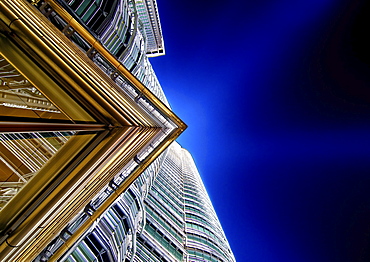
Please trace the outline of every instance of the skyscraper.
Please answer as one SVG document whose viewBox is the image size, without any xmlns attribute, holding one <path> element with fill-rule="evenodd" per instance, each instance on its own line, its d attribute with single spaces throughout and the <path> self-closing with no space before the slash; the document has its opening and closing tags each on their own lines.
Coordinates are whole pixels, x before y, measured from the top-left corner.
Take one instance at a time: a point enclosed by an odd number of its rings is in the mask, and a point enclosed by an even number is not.
<svg viewBox="0 0 370 262">
<path fill-rule="evenodd" d="M 95 261 L 121 261 L 125 259 L 129 261 L 235 261 L 224 234 L 190 153 L 184 149 L 177 143 L 173 143 L 155 164 L 151 165 L 135 183 L 122 195 L 116 201 L 97 221 L 94 226 L 90 228 L 78 242 L 63 255 L 62 261 Z M 54 248 L 50 245 L 49 252 Z"/>
<path fill-rule="evenodd" d="M 164 45 L 156 1 L 96 0 L 14 1 L 6 0 L 1 3 L 0 16 L 0 85 L 2 126 L 0 130 L 1 161 L 0 222 L 1 259 L 5 261 L 45 261 L 49 260 L 72 261 L 234 261 L 232 253 L 190 154 L 173 140 L 187 127 L 171 110 L 148 58 L 164 54 Z"/>
</svg>

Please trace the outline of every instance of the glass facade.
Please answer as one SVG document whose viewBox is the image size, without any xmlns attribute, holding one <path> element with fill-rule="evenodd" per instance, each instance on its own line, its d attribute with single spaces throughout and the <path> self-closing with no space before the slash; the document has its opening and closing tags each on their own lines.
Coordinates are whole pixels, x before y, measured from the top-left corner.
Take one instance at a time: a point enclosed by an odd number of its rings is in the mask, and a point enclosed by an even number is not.
<svg viewBox="0 0 370 262">
<path fill-rule="evenodd" d="M 31 118 L 38 119 L 36 118 L 47 119 L 69 120 L 67 116 L 65 115 L 51 102 L 35 86 L 8 61 L 0 54 L 0 116 L 4 118 L 14 117 Z"/>
<path fill-rule="evenodd" d="M 100 217 L 94 225 L 74 247 L 65 254 L 61 261 L 105 261 L 97 257 L 103 252 L 112 261 L 195 261 L 230 262 L 235 260 L 199 174 L 190 153 L 174 142 L 159 159 L 146 170 L 141 178 L 134 183 L 104 215 Z M 98 239 L 100 250 L 92 249 L 91 235 Z M 144 184 L 146 190 L 142 190 Z"/>
<path fill-rule="evenodd" d="M 45 32 L 42 38 L 60 53 L 57 62 L 70 59 L 70 67 L 76 69 L 76 89 L 91 80 L 86 101 L 61 79 L 65 72 L 64 62 L 60 63 L 60 74 L 47 72 L 51 80 L 58 79 L 56 87 L 43 86 L 24 72 L 24 68 L 19 70 L 0 53 L 0 115 L 15 121 L 33 122 L 29 119 L 39 119 L 38 131 L 33 130 L 33 125 L 27 124 L 28 132 L 0 132 L 0 211 L 22 188 L 33 177 L 45 177 L 55 158 L 60 158 L 58 171 L 68 178 L 69 187 L 61 199 L 56 203 L 50 202 L 51 210 L 60 203 L 59 212 L 69 207 L 63 226 L 59 226 L 57 217 L 51 212 L 36 217 L 45 219 L 32 227 L 33 238 L 28 237 L 28 232 L 13 241 L 25 244 L 25 250 L 13 250 L 4 244 L 8 258 L 32 257 L 36 261 L 105 261 L 235 261 L 218 219 L 190 154 L 174 141 L 180 126 L 176 115 L 170 111 L 168 102 L 148 58 L 164 54 L 164 47 L 156 0 L 54 0 L 48 1 L 31 1 L 36 7 L 38 19 L 53 29 L 50 35 Z M 109 120 L 121 109 L 128 125 L 127 129 L 113 132 L 113 124 L 96 112 L 94 106 L 100 106 L 93 99 L 96 93 L 105 94 L 108 101 L 114 104 L 114 110 L 107 105 Z M 76 150 L 76 159 L 67 170 L 58 154 L 69 160 L 69 154 L 60 153 L 74 150 L 74 141 L 80 141 L 83 154 Z M 102 148 L 108 148 L 110 153 L 101 149 L 100 167 L 95 170 L 95 155 L 103 141 Z M 79 188 L 75 193 L 74 173 L 80 175 Z M 115 137 L 129 141 L 116 148 Z M 75 99 L 79 114 L 68 106 Z M 132 143 L 130 133 L 137 129 L 137 139 Z M 127 182 L 132 173 L 139 174 L 133 182 Z M 151 164 L 141 169 L 141 164 L 149 158 Z M 161 154 L 154 155 L 157 148 L 164 148 L 169 145 Z M 44 130 L 44 124 L 53 124 L 56 128 Z M 57 88 L 65 96 L 58 100 Z M 125 192 L 116 190 L 127 184 Z M 56 186 L 62 187 L 64 181 L 60 180 Z M 68 206 L 66 199 L 76 201 Z M 140 138 L 139 130 L 147 130 Z M 90 166 L 80 165 L 84 160 Z M 17 1 L 15 6 L 25 4 Z M 42 234 L 47 236 L 49 240 L 44 240 Z M 73 58 L 63 56 L 65 52 Z M 51 220 L 54 228 L 49 229 Z M 116 100 L 125 101 L 120 105 Z M 63 45 L 61 39 L 69 43 Z M 84 134 L 89 137 L 82 140 Z M 35 176 L 42 169 L 42 174 Z M 118 128 L 122 129 L 121 121 Z M 54 193 L 50 188 L 50 195 Z"/>
<path fill-rule="evenodd" d="M 235 260 L 190 154 L 175 143 L 152 164 L 116 202 L 111 206 L 61 259 L 61 261 L 184 261 L 231 261 Z M 102 44 L 130 71 L 150 90 L 168 106 L 169 105 L 148 58 L 153 53 L 156 39 L 155 34 L 161 31 L 160 25 L 155 23 L 153 16 L 157 16 L 156 21 L 159 21 L 156 3 L 152 1 L 114 1 L 111 13 L 106 13 L 104 21 L 97 31 L 92 25 L 91 18 L 97 11 L 105 6 L 103 1 L 73 1 L 66 1 L 73 13 L 88 27 L 90 31 L 98 36 Z M 104 61 L 96 53 L 93 58 L 96 64 L 104 65 Z M 42 260 L 43 256 L 39 256 L 38 261 Z M 47 254 L 49 250 L 45 250 L 43 255 Z M 160 44 L 162 49 L 163 40 Z"/>
<path fill-rule="evenodd" d="M 117 1 L 111 1 L 107 4 L 108 1 L 97 1 L 67 0 L 66 2 L 74 15 L 79 18 L 81 23 L 85 25 L 101 42 L 106 49 L 112 54 L 146 86 L 150 90 L 168 106 L 169 105 L 148 58 L 148 56 L 163 55 L 164 53 L 163 42 L 157 9 L 156 1 L 129 1 L 125 0 Z M 98 31 L 94 26 L 93 21 L 98 17 L 98 13 L 101 19 Z M 104 19 L 100 14 L 104 13 Z"/>
<path fill-rule="evenodd" d="M 35 176 L 67 142 L 77 132 L 34 132 L 30 133 L 0 133 L 0 211 L 27 183 L 27 182 Z"/>
<path fill-rule="evenodd" d="M 234 261 L 234 259 L 226 238 L 221 226 L 196 167 L 189 152 L 182 150 L 184 162 L 183 166 L 184 186 L 185 218 L 185 231 L 187 236 L 186 247 L 188 254 L 188 261 Z"/>
</svg>

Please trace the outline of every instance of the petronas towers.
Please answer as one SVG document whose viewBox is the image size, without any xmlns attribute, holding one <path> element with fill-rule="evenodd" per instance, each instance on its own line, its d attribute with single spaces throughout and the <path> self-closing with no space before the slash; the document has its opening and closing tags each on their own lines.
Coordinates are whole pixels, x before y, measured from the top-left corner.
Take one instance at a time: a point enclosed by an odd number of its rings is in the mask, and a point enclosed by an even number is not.
<svg viewBox="0 0 370 262">
<path fill-rule="evenodd" d="M 0 176 L 0 260 L 5 261 L 208 261 L 235 261 L 234 257 L 191 155 L 174 141 L 187 126 L 172 112 L 148 58 L 165 54 L 165 49 L 156 1 L 104 0 L 51 0 L 47 1 L 3 0 L 0 7 L 0 117 L 0 165 L 2 169 Z"/>
</svg>

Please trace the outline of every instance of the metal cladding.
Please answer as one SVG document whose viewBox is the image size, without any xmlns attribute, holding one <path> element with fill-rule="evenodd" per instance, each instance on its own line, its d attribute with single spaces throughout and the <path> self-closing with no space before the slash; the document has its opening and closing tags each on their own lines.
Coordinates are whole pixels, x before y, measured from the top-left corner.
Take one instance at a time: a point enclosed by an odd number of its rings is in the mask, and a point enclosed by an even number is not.
<svg viewBox="0 0 370 262">
<path fill-rule="evenodd" d="M 0 261 L 231 261 L 235 260 L 190 154 L 173 141 L 186 129 L 186 124 L 172 112 L 148 58 L 165 54 L 164 45 L 156 0 L 122 0 L 3 0 L 0 4 L 0 213 Z"/>
<path fill-rule="evenodd" d="M 190 153 L 174 142 L 143 174 L 127 191 L 119 197 L 116 201 L 94 224 L 72 248 L 61 257 L 61 261 L 127 261 L 182 261 L 222 261 L 229 262 L 235 260 L 216 214 Z"/>
</svg>

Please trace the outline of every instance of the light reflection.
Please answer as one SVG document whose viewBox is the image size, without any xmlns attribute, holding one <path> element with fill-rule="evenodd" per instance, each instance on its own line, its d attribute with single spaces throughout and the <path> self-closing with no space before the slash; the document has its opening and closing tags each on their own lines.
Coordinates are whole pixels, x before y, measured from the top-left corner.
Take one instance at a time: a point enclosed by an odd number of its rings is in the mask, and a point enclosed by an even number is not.
<svg viewBox="0 0 370 262">
<path fill-rule="evenodd" d="M 35 87 L 5 59 L 0 55 L 0 115 L 4 116 L 33 118 L 56 119 L 62 119 L 67 120 L 68 118 L 62 113 Z"/>
<path fill-rule="evenodd" d="M 0 209 L 13 198 L 26 183 L 58 152 L 76 132 L 72 131 L 66 132 L 44 132 L 22 133 L 14 133 L 0 134 Z"/>
</svg>

